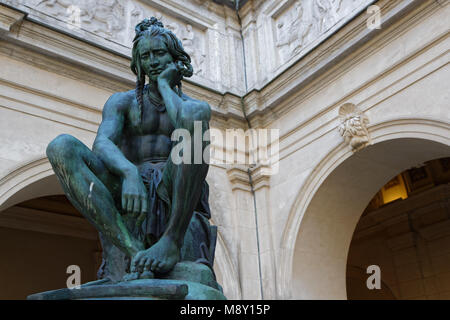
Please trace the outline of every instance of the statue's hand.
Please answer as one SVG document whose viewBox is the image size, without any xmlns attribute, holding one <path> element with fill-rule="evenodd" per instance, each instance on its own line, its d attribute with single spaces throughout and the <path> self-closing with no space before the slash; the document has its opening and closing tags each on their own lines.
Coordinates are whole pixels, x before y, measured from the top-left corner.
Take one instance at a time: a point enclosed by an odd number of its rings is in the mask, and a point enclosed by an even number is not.
<svg viewBox="0 0 450 320">
<path fill-rule="evenodd" d="M 125 177 L 122 184 L 122 209 L 126 212 L 131 213 L 135 216 L 139 216 L 138 220 L 138 224 L 142 223 L 143 219 L 147 210 L 148 202 L 147 191 L 142 181 L 141 177 L 137 174 Z"/>
<path fill-rule="evenodd" d="M 180 83 L 182 79 L 182 75 L 180 71 L 184 67 L 181 61 L 176 62 L 178 63 L 173 62 L 168 64 L 167 68 L 162 72 L 159 75 L 157 80 L 159 84 L 163 82 L 164 82 L 168 83 L 171 88 L 175 87 L 176 85 L 180 84 Z"/>
</svg>

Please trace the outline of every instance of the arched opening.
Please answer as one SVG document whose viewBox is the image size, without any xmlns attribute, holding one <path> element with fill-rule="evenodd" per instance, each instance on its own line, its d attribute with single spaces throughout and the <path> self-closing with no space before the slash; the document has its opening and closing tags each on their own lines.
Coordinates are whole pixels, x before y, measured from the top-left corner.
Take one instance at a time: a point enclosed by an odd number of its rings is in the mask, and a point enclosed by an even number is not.
<svg viewBox="0 0 450 320">
<path fill-rule="evenodd" d="M 309 201 L 301 199 L 294 205 L 294 209 L 301 213 L 298 218 L 298 229 L 294 226 L 287 230 L 286 242 L 295 234 L 292 257 L 291 283 L 285 286 L 291 290 L 290 298 L 299 299 L 347 299 L 347 286 L 346 281 L 348 252 L 353 233 L 362 213 L 374 195 L 384 185 L 395 175 L 432 159 L 436 159 L 450 156 L 450 148 L 444 143 L 412 137 L 402 138 L 397 133 L 397 137 L 378 142 L 374 138 L 374 144 L 357 153 L 330 160 L 333 164 L 324 168 L 318 180 L 316 190 Z M 301 208 L 302 202 L 306 205 Z"/>
<path fill-rule="evenodd" d="M 63 195 L 41 197 L 23 201 L 0 212 L 0 251 L 2 255 L 0 262 L 0 299 L 25 299 L 28 295 L 39 292 L 63 288 L 67 286 L 66 282 L 73 273 L 67 273 L 68 267 L 74 265 L 79 267 L 80 282 L 83 283 L 95 280 L 97 270 L 101 262 L 101 246 L 95 230 L 77 211 Z"/>
<path fill-rule="evenodd" d="M 421 165 L 402 172 L 391 179 L 378 191 L 364 211 L 357 225 L 350 245 L 347 266 L 347 291 L 348 299 L 450 299 L 450 219 L 450 158 L 443 158 L 425 162 Z M 379 287 L 367 286 L 366 281 L 370 277 L 373 284 L 376 280 L 365 271 L 371 265 L 376 265 L 379 269 L 377 276 L 384 285 Z M 353 276 L 355 269 L 363 270 L 364 275 L 358 278 Z"/>
</svg>

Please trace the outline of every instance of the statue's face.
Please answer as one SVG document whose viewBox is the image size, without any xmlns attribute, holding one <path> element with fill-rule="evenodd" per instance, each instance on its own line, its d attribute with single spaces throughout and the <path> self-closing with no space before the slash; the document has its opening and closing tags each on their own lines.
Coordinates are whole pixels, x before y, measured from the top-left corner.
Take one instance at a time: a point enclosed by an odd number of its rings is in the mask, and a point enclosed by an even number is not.
<svg viewBox="0 0 450 320">
<path fill-rule="evenodd" d="M 161 72 L 167 68 L 168 64 L 174 61 L 173 57 L 169 52 L 167 47 L 163 40 L 159 36 L 155 36 L 147 39 L 143 39 L 139 42 L 138 46 L 138 50 L 140 58 L 140 63 L 143 70 L 148 77 L 149 77 L 150 81 L 156 81 L 158 76 Z"/>
</svg>

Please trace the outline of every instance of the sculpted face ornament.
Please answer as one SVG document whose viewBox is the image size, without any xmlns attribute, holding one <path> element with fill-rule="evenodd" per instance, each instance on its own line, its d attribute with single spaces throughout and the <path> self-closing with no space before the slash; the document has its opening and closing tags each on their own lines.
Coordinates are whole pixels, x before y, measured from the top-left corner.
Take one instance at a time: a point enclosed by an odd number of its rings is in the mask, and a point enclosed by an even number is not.
<svg viewBox="0 0 450 320">
<path fill-rule="evenodd" d="M 368 117 L 353 104 L 351 103 L 347 103 L 340 107 L 339 112 L 339 116 L 341 123 L 339 127 L 339 131 L 345 142 L 351 147 L 353 152 L 359 151 L 367 146 L 370 142 L 369 131 L 368 133 L 367 125 L 369 121 Z"/>
</svg>

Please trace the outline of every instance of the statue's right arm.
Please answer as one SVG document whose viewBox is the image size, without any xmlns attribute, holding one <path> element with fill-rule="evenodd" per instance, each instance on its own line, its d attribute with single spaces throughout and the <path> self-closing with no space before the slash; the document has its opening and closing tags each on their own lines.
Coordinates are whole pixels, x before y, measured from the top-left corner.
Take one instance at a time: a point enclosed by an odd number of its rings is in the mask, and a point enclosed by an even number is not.
<svg viewBox="0 0 450 320">
<path fill-rule="evenodd" d="M 102 160 L 109 171 L 118 176 L 125 178 L 129 175 L 133 174 L 137 172 L 136 166 L 129 161 L 123 154 L 118 145 L 121 139 L 125 118 L 125 100 L 122 93 L 114 93 L 108 100 L 103 108 L 102 117 L 102 121 L 99 127 L 96 138 L 93 145 L 93 152 L 97 154 Z"/>
<path fill-rule="evenodd" d="M 116 93 L 109 98 L 104 107 L 102 116 L 102 120 L 93 147 L 93 152 L 99 156 L 110 172 L 122 178 L 122 190 L 121 201 L 123 210 L 144 216 L 147 210 L 147 192 L 136 166 L 127 159 L 119 148 L 118 145 L 121 139 L 124 126 L 126 110 L 130 105 L 129 96 L 125 93 Z M 142 222 L 142 218 L 138 218 L 139 223 Z"/>
</svg>

